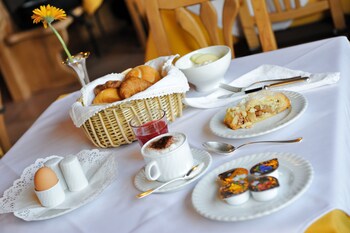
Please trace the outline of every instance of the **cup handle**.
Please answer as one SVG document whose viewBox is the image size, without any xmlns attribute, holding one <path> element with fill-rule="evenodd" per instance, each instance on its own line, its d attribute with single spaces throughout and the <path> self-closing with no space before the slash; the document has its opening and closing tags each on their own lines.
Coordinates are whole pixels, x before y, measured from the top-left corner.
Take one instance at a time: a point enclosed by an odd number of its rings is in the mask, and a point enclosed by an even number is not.
<svg viewBox="0 0 350 233">
<path fill-rule="evenodd" d="M 150 162 L 146 165 L 145 170 L 145 175 L 147 179 L 153 181 L 158 179 L 161 174 L 158 166 L 157 162 L 153 160 L 153 161 Z"/>
</svg>

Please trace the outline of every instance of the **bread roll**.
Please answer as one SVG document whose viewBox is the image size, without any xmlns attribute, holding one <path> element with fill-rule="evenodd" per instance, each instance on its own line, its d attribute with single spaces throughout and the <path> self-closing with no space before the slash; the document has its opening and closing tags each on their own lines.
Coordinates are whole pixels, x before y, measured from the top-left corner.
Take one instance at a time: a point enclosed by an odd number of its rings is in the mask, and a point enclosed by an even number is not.
<svg viewBox="0 0 350 233">
<path fill-rule="evenodd" d="M 112 80 L 108 81 L 104 84 L 97 85 L 94 89 L 94 93 L 96 97 L 102 90 L 103 90 L 107 88 L 118 88 L 120 86 L 121 82 L 122 81 L 117 80 L 113 81 Z"/>
<path fill-rule="evenodd" d="M 123 81 L 120 86 L 119 90 L 119 94 L 122 99 L 128 98 L 135 94 L 140 92 L 146 89 L 152 85 L 152 83 L 134 76 L 131 76 Z"/>
<path fill-rule="evenodd" d="M 96 97 L 102 90 L 106 89 L 105 84 L 99 84 L 101 85 L 97 85 L 94 89 L 94 93 Z"/>
<path fill-rule="evenodd" d="M 264 92 L 257 93 L 251 96 L 248 100 L 244 100 L 236 106 L 226 110 L 226 114 L 224 119 L 224 123 L 229 127 L 234 130 L 242 128 L 252 128 L 253 124 L 269 118 L 291 107 L 290 99 L 282 93 L 278 92 L 262 91 Z"/>
<path fill-rule="evenodd" d="M 121 81 L 117 80 L 110 80 L 105 83 L 106 88 L 119 88 L 119 87 L 121 83 Z"/>
<path fill-rule="evenodd" d="M 141 65 L 134 68 L 126 74 L 125 79 L 125 80 L 131 77 L 136 77 L 143 80 L 150 82 L 152 85 L 161 79 L 161 77 L 158 71 L 152 67 L 147 65 Z"/>
<path fill-rule="evenodd" d="M 128 98 L 137 93 L 143 91 L 161 79 L 161 77 L 158 71 L 152 67 L 147 65 L 140 65 L 130 70 L 126 75 L 123 81 L 108 81 L 104 84 L 99 85 L 94 88 L 95 98 L 93 101 L 93 104 L 109 103 L 121 100 Z"/>
<path fill-rule="evenodd" d="M 99 94 L 94 98 L 93 103 L 94 104 L 110 103 L 118 101 L 122 100 L 121 99 L 121 97 L 120 97 L 118 92 L 116 88 L 107 88 L 99 92 Z"/>
</svg>

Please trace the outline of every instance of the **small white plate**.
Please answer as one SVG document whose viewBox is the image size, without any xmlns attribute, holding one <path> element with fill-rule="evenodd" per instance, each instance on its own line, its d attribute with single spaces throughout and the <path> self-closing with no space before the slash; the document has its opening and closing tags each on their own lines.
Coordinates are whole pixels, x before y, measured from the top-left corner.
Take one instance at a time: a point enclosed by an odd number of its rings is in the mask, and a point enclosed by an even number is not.
<svg viewBox="0 0 350 233">
<path fill-rule="evenodd" d="M 63 158 L 59 156 L 51 156 L 44 158 L 37 159 L 35 163 L 25 168 L 20 178 L 14 182 L 13 186 L 6 190 L 2 198 L 0 198 L 0 214 L 3 213 L 13 212 L 15 216 L 26 221 L 33 221 L 49 219 L 63 215 L 76 209 L 96 199 L 115 179 L 117 175 L 116 163 L 115 158 L 112 152 L 106 151 L 101 152 L 96 149 L 92 150 L 83 150 L 76 154 L 87 178 L 89 182 L 89 186 L 78 192 L 71 192 L 65 189 L 65 201 L 61 204 L 52 208 L 47 208 L 40 205 L 34 192 L 34 185 L 33 183 L 34 175 L 38 168 L 42 167 L 45 162 L 52 158 Z"/>
<path fill-rule="evenodd" d="M 211 155 L 207 152 L 206 151 L 193 148 L 191 148 L 192 156 L 193 154 L 194 164 L 204 163 L 204 165 L 202 169 L 198 175 L 193 178 L 189 180 L 182 180 L 171 183 L 162 188 L 157 191 L 155 191 L 155 193 L 159 193 L 173 191 L 181 188 L 188 184 L 193 182 L 199 178 L 207 171 L 210 166 L 212 162 L 212 160 Z M 155 188 L 163 184 L 162 182 L 155 181 L 151 181 L 147 180 L 144 173 L 144 169 L 141 169 L 137 174 L 135 177 L 134 181 L 134 185 L 135 185 L 137 189 L 143 192 L 153 188 Z"/>
<path fill-rule="evenodd" d="M 310 186 L 313 178 L 313 169 L 310 163 L 303 158 L 297 155 L 289 153 L 271 153 L 262 153 L 245 156 L 224 164 L 216 168 L 205 176 L 196 186 L 192 194 L 192 202 L 194 207 L 197 212 L 207 218 L 220 221 L 240 221 L 252 219 L 268 215 L 277 211 L 287 206 L 299 198 Z M 278 158 L 279 162 L 279 169 L 278 167 L 280 188 L 277 197 L 270 201 L 262 202 L 255 201 L 252 197 L 244 204 L 236 206 L 231 206 L 217 196 L 219 187 L 217 180 L 218 174 L 234 168 L 241 167 L 248 169 L 260 162 L 268 160 L 273 158 Z"/>
<path fill-rule="evenodd" d="M 290 91 L 283 91 L 284 94 L 290 99 L 291 103 L 291 108 L 263 121 L 254 124 L 252 128 L 244 129 L 233 130 L 226 126 L 223 122 L 226 112 L 227 107 L 221 110 L 213 116 L 210 122 L 210 128 L 213 133 L 221 137 L 228 138 L 236 139 L 241 138 L 246 138 L 258 136 L 266 134 L 277 130 L 290 124 L 299 118 L 305 111 L 307 107 L 307 101 L 305 97 L 299 93 Z M 235 106 L 240 102 L 238 101 L 229 106 Z"/>
</svg>

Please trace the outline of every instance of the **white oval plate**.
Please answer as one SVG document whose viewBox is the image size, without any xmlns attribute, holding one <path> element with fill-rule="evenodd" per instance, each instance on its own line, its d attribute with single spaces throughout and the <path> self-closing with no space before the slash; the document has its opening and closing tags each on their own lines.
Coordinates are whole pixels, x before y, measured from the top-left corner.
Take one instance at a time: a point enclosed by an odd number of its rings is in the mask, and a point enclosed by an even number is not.
<svg viewBox="0 0 350 233">
<path fill-rule="evenodd" d="M 212 162 L 212 159 L 209 153 L 203 150 L 195 149 L 196 148 L 191 148 L 192 156 L 193 154 L 194 164 L 204 163 L 204 165 L 202 169 L 198 175 L 193 178 L 189 180 L 182 180 L 171 183 L 162 188 L 157 191 L 153 192 L 156 193 L 167 192 L 176 190 L 181 188 L 188 184 L 193 182 L 199 178 L 207 171 L 210 166 Z M 155 188 L 163 184 L 162 182 L 154 181 L 149 181 L 145 176 L 144 171 L 142 168 L 137 174 L 135 177 L 134 182 L 135 187 L 139 190 L 143 192 L 153 188 Z"/>
<path fill-rule="evenodd" d="M 220 221 L 240 221 L 252 219 L 268 215 L 277 211 L 287 206 L 299 198 L 309 187 L 313 178 L 313 169 L 310 163 L 303 158 L 297 155 L 289 153 L 271 153 L 263 153 L 246 156 L 224 164 L 215 169 L 205 176 L 196 186 L 192 194 L 192 202 L 194 207 L 197 212 L 207 218 Z M 273 158 L 278 158 L 279 162 L 279 180 L 280 186 L 278 194 L 272 201 L 262 202 L 255 201 L 252 197 L 244 204 L 237 206 L 231 206 L 218 197 L 218 192 L 219 186 L 217 182 L 217 175 L 232 168 L 243 167 L 249 170 L 254 165 L 260 162 L 268 160 Z"/>
<path fill-rule="evenodd" d="M 26 221 L 33 221 L 49 219 L 63 215 L 76 209 L 96 199 L 115 179 L 117 175 L 116 162 L 113 153 L 114 152 L 104 151 L 95 150 L 83 150 L 76 154 L 87 178 L 89 182 L 89 186 L 78 192 L 70 192 L 65 189 L 65 201 L 61 204 L 52 208 L 47 208 L 40 205 L 34 192 L 34 186 L 33 181 L 34 175 L 38 168 L 42 167 L 45 162 L 52 158 L 58 157 L 63 158 L 60 156 L 51 156 L 44 158 L 37 159 L 35 163 L 25 168 L 20 178 L 14 182 L 13 186 L 4 192 L 4 196 L 0 200 L 0 213 L 5 212 L 3 213 L 13 212 L 15 216 Z"/>
<path fill-rule="evenodd" d="M 226 126 L 223 122 L 226 112 L 227 107 L 221 110 L 213 116 L 210 122 L 210 128 L 213 133 L 221 137 L 228 138 L 236 139 L 241 138 L 246 138 L 258 136 L 266 134 L 277 130 L 290 124 L 299 118 L 305 111 L 308 105 L 307 101 L 305 97 L 299 93 L 290 91 L 283 91 L 284 94 L 290 99 L 291 103 L 291 108 L 263 121 L 254 124 L 252 128 L 244 129 L 233 130 Z M 241 101 L 235 101 L 231 106 L 237 105 Z"/>
</svg>

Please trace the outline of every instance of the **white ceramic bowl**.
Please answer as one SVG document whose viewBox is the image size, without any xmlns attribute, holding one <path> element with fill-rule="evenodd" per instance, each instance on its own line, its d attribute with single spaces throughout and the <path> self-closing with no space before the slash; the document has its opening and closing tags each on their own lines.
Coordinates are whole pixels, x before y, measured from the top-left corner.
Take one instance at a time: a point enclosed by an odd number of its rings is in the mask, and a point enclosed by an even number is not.
<svg viewBox="0 0 350 233">
<path fill-rule="evenodd" d="M 223 80 L 225 74 L 230 64 L 231 60 L 231 49 L 227 46 L 221 45 L 217 45 L 199 49 L 185 55 L 178 59 L 175 65 L 178 68 L 184 73 L 188 80 L 188 82 L 194 85 L 196 90 L 200 92 L 207 92 L 215 90 Z M 220 58 L 215 61 L 202 65 L 198 65 L 191 61 L 192 55 L 199 54 L 211 54 L 215 55 Z"/>
</svg>

